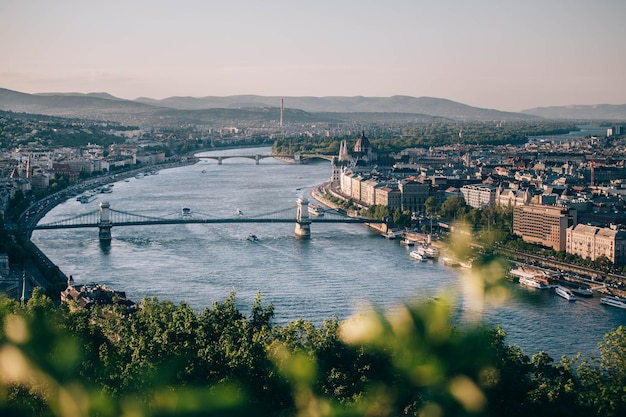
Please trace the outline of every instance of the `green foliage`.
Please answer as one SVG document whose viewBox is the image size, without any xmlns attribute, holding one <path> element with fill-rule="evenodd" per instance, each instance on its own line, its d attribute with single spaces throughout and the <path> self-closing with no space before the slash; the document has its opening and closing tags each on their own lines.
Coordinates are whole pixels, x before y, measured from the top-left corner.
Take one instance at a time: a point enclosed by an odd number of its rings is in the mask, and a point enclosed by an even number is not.
<svg viewBox="0 0 626 417">
<path fill-rule="evenodd" d="M 145 298 L 135 314 L 116 304 L 87 310 L 57 307 L 37 290 L 26 307 L 0 297 L 0 411 L 1 415 L 42 416 L 189 416 L 204 415 L 395 416 L 402 415 L 445 416 L 619 416 L 625 413 L 624 388 L 626 384 L 626 330 L 621 327 L 607 335 L 601 347 L 601 358 L 595 362 L 564 358 L 557 364 L 543 352 L 528 359 L 518 347 L 505 344 L 506 334 L 500 329 L 469 323 L 457 328 L 452 322 L 453 307 L 443 298 L 419 305 L 399 307 L 390 312 L 369 311 L 341 323 L 335 316 L 318 327 L 302 319 L 280 326 L 273 324 L 274 306 L 263 304 L 259 293 L 247 318 L 236 307 L 235 292 L 199 313 L 185 305 Z M 496 281 L 483 286 L 485 296 L 499 287 Z M 485 272 L 493 267 L 485 261 Z"/>
<path fill-rule="evenodd" d="M 364 217 L 369 218 L 377 219 L 381 220 L 389 217 L 390 215 L 388 206 L 384 205 L 374 205 L 369 208 L 362 210 L 360 214 Z"/>
<path fill-rule="evenodd" d="M 377 124 L 369 125 L 367 134 L 372 145 L 380 155 L 398 152 L 408 148 L 424 148 L 462 143 L 469 144 L 496 145 L 507 144 L 520 144 L 525 142 L 528 136 L 546 135 L 567 133 L 578 129 L 574 123 L 568 122 L 544 120 L 524 121 L 512 121 L 502 124 L 475 121 L 469 122 L 461 122 L 446 120 L 435 122 L 422 122 L 414 123 L 406 122 L 394 124 L 386 123 L 383 129 Z M 338 155 L 339 145 L 342 140 L 347 140 L 349 148 L 356 140 L 356 136 L 327 137 L 323 135 L 313 137 L 279 138 L 274 141 L 273 153 L 277 155 L 312 154 Z M 461 130 L 463 137 L 458 137 Z"/>
</svg>

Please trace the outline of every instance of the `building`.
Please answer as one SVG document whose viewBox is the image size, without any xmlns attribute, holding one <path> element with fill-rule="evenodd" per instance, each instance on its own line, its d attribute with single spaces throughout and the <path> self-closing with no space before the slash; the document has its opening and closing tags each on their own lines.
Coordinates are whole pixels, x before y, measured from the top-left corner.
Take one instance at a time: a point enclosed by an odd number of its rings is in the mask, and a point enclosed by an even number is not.
<svg viewBox="0 0 626 417">
<path fill-rule="evenodd" d="M 421 183 L 416 181 L 406 180 L 401 180 L 399 183 L 399 188 L 401 195 L 401 211 L 409 211 L 412 213 L 425 213 L 425 202 L 428 198 L 430 194 L 430 185 L 427 183 Z"/>
<path fill-rule="evenodd" d="M 117 291 L 100 284 L 88 285 L 84 285 L 77 287 L 70 284 L 65 290 L 61 292 L 61 301 L 68 304 L 71 309 L 79 307 L 82 308 L 90 308 L 96 305 L 102 305 L 121 304 L 130 309 L 134 308 L 135 304 L 126 298 L 125 292 L 121 291 Z"/>
<path fill-rule="evenodd" d="M 626 262 L 626 232 L 612 228 L 600 227 L 582 224 L 577 225 L 569 227 L 566 232 L 566 252 L 572 254 L 591 260 L 595 260 L 603 255 L 614 264 L 623 266 Z"/>
<path fill-rule="evenodd" d="M 387 206 L 390 213 L 392 213 L 397 209 L 401 207 L 401 202 L 402 196 L 400 191 L 397 187 L 387 186 L 377 187 L 375 190 L 375 197 L 378 205 L 382 205 Z"/>
<path fill-rule="evenodd" d="M 530 203 L 533 196 L 532 192 L 529 188 L 524 189 L 506 188 L 498 187 L 496 192 L 495 201 L 495 205 L 503 207 L 515 207 L 521 205 L 525 205 Z"/>
<path fill-rule="evenodd" d="M 490 184 L 476 184 L 472 185 L 464 185 L 460 190 L 468 206 L 479 209 L 490 207 L 494 207 L 496 195 L 496 187 Z"/>
<path fill-rule="evenodd" d="M 552 248 L 558 251 L 565 251 L 566 247 L 566 232 L 569 225 L 570 214 L 568 208 L 550 206 L 536 205 L 532 205 L 518 206 L 514 208 L 513 219 L 513 233 L 521 237 L 526 242 L 537 244 Z"/>
</svg>

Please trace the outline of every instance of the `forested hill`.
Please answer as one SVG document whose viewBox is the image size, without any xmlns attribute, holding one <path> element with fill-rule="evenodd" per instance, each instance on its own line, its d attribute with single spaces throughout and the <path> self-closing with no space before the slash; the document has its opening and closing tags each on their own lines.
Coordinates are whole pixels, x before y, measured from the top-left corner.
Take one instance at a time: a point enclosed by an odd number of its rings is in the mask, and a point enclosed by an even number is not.
<svg viewBox="0 0 626 417">
<path fill-rule="evenodd" d="M 195 98 L 191 97 L 176 97 L 160 100 L 143 98 L 135 100 L 123 100 L 104 93 L 94 93 L 88 94 L 68 93 L 28 94 L 0 88 L 0 110 L 59 116 L 110 120 L 129 125 L 152 126 L 189 124 L 206 125 L 217 124 L 224 125 L 229 122 L 246 122 L 279 123 L 282 99 L 284 119 L 292 123 L 312 123 L 325 122 L 329 123 L 370 121 L 419 122 L 444 119 L 464 121 L 534 120 L 536 116 L 478 108 L 448 100 L 424 97 L 419 98 L 403 96 L 386 97 L 285 97 L 243 96 Z"/>
<path fill-rule="evenodd" d="M 583 120 L 587 119 L 602 120 L 611 120 L 626 121 L 626 104 L 618 105 L 602 104 L 596 105 L 576 105 L 562 106 L 542 107 L 525 110 L 521 113 L 552 119 L 572 119 Z"/>
</svg>

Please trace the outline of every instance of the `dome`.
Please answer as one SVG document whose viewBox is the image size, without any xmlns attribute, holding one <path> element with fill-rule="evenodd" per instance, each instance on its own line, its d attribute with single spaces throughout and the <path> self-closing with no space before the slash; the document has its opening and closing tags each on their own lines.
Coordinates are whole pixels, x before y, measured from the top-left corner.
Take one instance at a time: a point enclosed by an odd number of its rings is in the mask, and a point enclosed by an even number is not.
<svg viewBox="0 0 626 417">
<path fill-rule="evenodd" d="M 366 153 L 371 147 L 369 140 L 368 140 L 363 131 L 362 135 L 357 141 L 354 147 L 354 151 L 357 152 L 364 152 Z"/>
</svg>

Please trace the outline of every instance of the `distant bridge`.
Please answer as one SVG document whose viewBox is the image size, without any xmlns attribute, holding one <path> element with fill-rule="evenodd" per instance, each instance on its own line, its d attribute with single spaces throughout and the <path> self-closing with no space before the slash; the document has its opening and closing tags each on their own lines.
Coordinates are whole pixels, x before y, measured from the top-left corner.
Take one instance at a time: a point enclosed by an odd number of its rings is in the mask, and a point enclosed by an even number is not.
<svg viewBox="0 0 626 417">
<path fill-rule="evenodd" d="M 292 207 L 252 217 L 238 211 L 235 217 L 217 218 L 210 218 L 203 214 L 193 213 L 188 209 L 183 209 L 178 218 L 172 218 L 149 216 L 111 209 L 108 202 L 101 202 L 98 210 L 45 224 L 38 224 L 28 230 L 36 230 L 69 229 L 82 228 L 98 228 L 100 241 L 111 241 L 111 227 L 159 225 L 198 224 L 251 223 L 295 223 L 295 237 L 310 238 L 310 224 L 315 223 L 345 223 L 368 224 L 386 224 L 384 220 L 371 219 L 349 216 L 333 210 L 327 210 L 323 216 L 308 217 L 308 200 L 300 198 L 295 207 L 297 214 L 293 217 L 287 217 L 284 213 L 295 209 Z"/>
<path fill-rule="evenodd" d="M 258 165 L 262 159 L 272 158 L 289 161 L 295 163 L 302 163 L 307 160 L 312 159 L 323 159 L 331 161 L 334 157 L 333 155 L 315 154 L 305 154 L 283 155 L 262 154 L 248 155 L 231 155 L 209 156 L 200 156 L 196 155 L 196 158 L 201 159 L 212 159 L 217 161 L 220 166 L 225 159 L 240 158 L 252 159 Z"/>
</svg>

